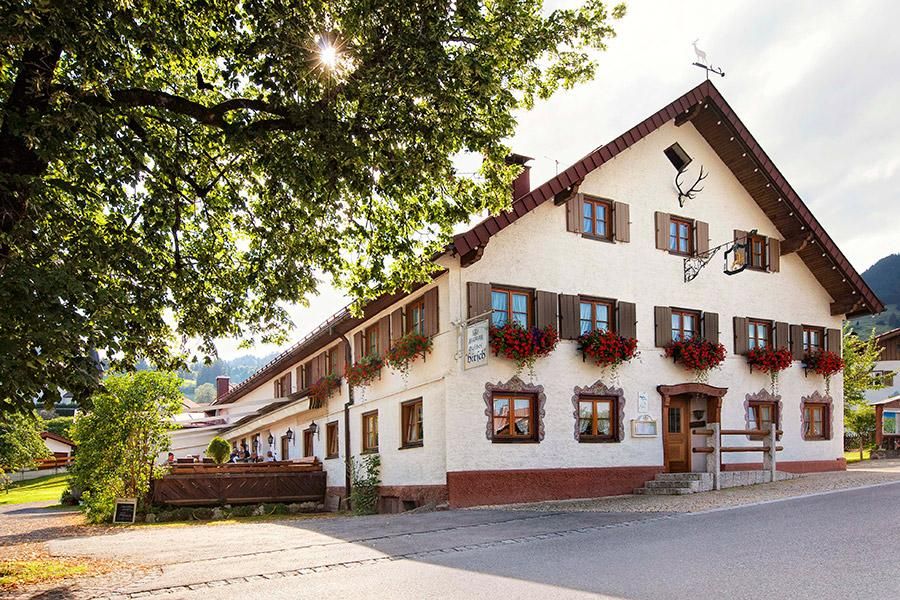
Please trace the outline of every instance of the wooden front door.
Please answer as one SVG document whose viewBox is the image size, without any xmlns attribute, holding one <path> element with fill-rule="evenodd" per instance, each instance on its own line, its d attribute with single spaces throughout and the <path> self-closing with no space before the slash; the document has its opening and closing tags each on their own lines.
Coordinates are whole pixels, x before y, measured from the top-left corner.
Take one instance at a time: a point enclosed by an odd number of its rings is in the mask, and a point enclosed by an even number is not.
<svg viewBox="0 0 900 600">
<path fill-rule="evenodd" d="M 281 436 L 281 454 L 278 458 L 281 460 L 289 460 L 290 458 L 289 454 L 290 440 L 285 436 Z"/>
<path fill-rule="evenodd" d="M 310 457 L 314 455 L 313 444 L 313 432 L 309 430 L 305 430 L 303 433 L 303 439 L 304 457 Z"/>
<path fill-rule="evenodd" d="M 666 472 L 691 472 L 691 434 L 689 424 L 690 400 L 684 397 L 672 397 L 667 408 L 667 421 L 664 433 L 665 457 Z"/>
</svg>

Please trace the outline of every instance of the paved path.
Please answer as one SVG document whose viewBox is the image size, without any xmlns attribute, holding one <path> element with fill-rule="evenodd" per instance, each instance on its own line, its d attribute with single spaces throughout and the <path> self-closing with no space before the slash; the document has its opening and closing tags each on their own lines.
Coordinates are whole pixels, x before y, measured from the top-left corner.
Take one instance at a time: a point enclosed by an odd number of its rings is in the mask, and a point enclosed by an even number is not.
<svg viewBox="0 0 900 600">
<path fill-rule="evenodd" d="M 894 549 L 900 536 L 900 523 L 894 507 L 900 505 L 900 482 L 758 505 L 699 513 L 528 513 L 500 510 L 449 511 L 439 513 L 178 528 L 142 528 L 100 538 L 72 538 L 50 542 L 52 553 L 89 553 L 135 560 L 157 559 L 161 563 L 153 574 L 116 591 L 124 597 L 160 597 L 192 599 L 341 597 L 348 598 L 469 598 L 493 594 L 521 598 L 624 598 L 637 600 L 714 598 L 833 599 L 900 597 L 900 579 Z"/>
</svg>

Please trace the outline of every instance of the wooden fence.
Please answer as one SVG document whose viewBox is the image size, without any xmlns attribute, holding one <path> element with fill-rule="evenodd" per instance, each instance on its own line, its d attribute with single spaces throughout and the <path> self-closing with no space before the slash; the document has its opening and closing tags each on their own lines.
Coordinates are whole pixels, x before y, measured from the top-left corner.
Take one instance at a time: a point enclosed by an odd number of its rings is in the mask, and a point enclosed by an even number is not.
<svg viewBox="0 0 900 600">
<path fill-rule="evenodd" d="M 273 502 L 324 502 L 326 482 L 326 475 L 320 463 L 282 462 L 213 465 L 205 463 L 173 465 L 169 474 L 153 481 L 152 498 L 154 504 L 185 505 L 201 505 Z"/>
</svg>

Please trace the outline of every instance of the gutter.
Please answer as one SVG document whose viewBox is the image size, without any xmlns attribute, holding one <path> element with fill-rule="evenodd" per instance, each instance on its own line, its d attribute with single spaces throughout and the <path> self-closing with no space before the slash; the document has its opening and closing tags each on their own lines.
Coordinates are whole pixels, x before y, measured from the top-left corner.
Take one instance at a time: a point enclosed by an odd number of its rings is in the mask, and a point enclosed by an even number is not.
<svg viewBox="0 0 900 600">
<path fill-rule="evenodd" d="M 350 508 L 350 497 L 352 481 L 350 469 L 350 454 L 351 450 L 350 435 L 350 408 L 354 403 L 353 387 L 348 382 L 348 401 L 344 406 L 344 426 L 345 438 L 344 442 L 345 466 L 345 490 L 347 507 Z M 352 348 L 350 340 L 347 338 L 345 333 L 340 333 L 339 336 L 344 343 L 345 351 L 345 365 L 352 365 Z"/>
</svg>

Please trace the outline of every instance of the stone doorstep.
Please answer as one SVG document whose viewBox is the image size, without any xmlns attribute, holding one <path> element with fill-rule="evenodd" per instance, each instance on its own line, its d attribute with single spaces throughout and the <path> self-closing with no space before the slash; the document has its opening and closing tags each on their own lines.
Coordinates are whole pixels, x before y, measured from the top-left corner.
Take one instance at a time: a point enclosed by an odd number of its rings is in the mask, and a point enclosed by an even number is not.
<svg viewBox="0 0 900 600">
<path fill-rule="evenodd" d="M 662 481 L 684 481 L 689 480 L 700 481 L 707 480 L 712 483 L 712 473 L 694 472 L 690 472 L 688 473 L 660 473 L 656 475 L 655 480 Z"/>
<path fill-rule="evenodd" d="M 646 482 L 645 487 L 657 489 L 662 488 L 682 488 L 695 490 L 699 490 L 701 481 L 699 480 L 688 480 L 684 481 L 676 480 L 653 480 Z"/>
<path fill-rule="evenodd" d="M 634 493 L 638 495 L 684 495 L 696 493 L 697 490 L 685 488 L 638 488 L 634 490 Z"/>
</svg>

